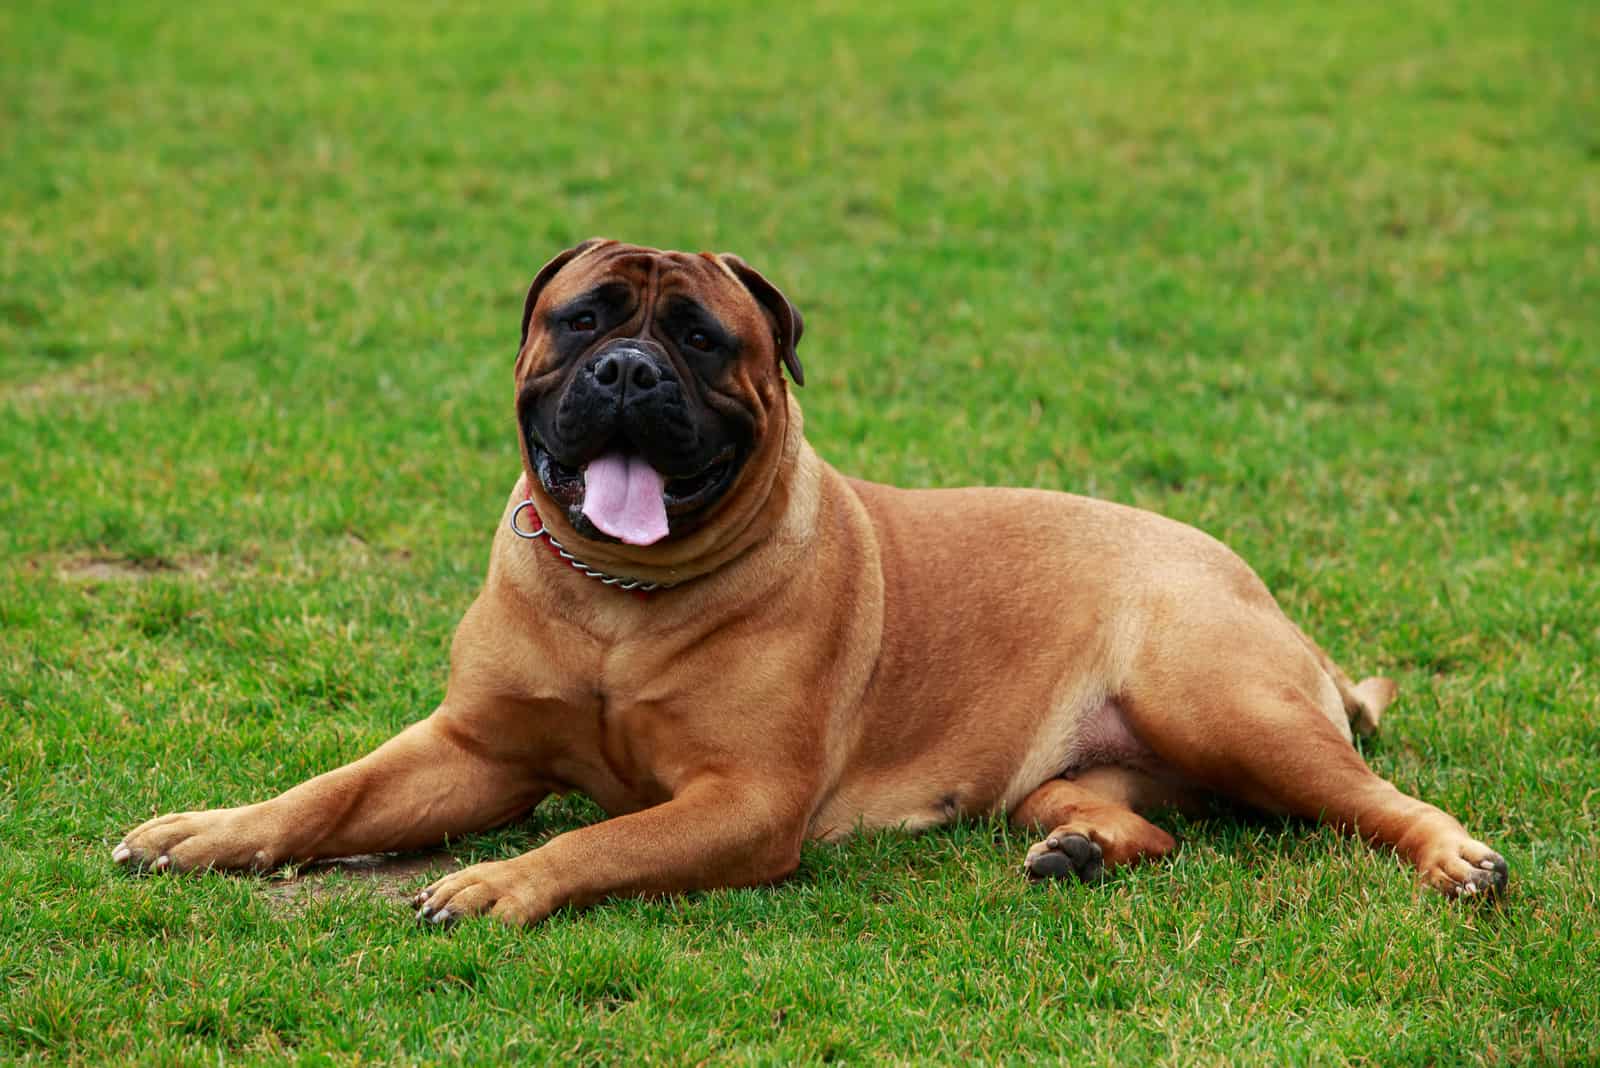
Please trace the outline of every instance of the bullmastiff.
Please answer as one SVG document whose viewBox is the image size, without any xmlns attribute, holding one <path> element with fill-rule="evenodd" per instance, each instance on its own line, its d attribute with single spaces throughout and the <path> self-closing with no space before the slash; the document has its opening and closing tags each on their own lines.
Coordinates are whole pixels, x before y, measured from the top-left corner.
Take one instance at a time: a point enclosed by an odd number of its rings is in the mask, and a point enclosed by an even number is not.
<svg viewBox="0 0 1600 1068">
<path fill-rule="evenodd" d="M 448 687 L 440 707 L 365 757 L 255 805 L 161 816 L 135 828 L 112 851 L 117 864 L 161 871 L 274 868 L 286 862 L 425 847 L 522 817 L 553 792 L 583 791 L 608 814 L 605 821 L 560 835 L 524 855 L 458 869 L 416 895 L 418 914 L 436 923 L 484 913 L 522 924 L 605 898 L 771 883 L 796 869 L 803 842 L 879 827 L 923 828 L 997 810 L 1040 835 L 1022 862 L 1028 877 L 1097 880 L 1108 870 L 1170 853 L 1175 839 L 1140 813 L 1218 794 L 1264 810 L 1320 820 L 1396 850 L 1428 885 L 1451 896 L 1496 893 L 1507 885 L 1506 861 L 1440 809 L 1408 796 L 1366 767 L 1352 736 L 1374 730 L 1396 687 L 1384 677 L 1353 682 L 1283 612 L 1250 567 L 1206 533 L 1148 512 L 1066 493 L 997 488 L 908 491 L 845 477 L 813 453 L 783 371 L 799 386 L 802 316 L 776 287 L 735 255 L 688 254 L 593 239 L 561 253 L 539 271 L 526 296 L 515 368 L 515 421 L 524 467 L 495 534 L 485 585 L 454 634 Z"/>
</svg>

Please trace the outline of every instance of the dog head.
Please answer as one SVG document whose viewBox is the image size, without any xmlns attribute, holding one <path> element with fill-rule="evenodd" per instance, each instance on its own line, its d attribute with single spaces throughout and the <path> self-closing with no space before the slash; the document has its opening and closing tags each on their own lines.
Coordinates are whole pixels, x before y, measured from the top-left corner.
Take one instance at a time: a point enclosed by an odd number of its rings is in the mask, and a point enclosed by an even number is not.
<svg viewBox="0 0 1600 1068">
<path fill-rule="evenodd" d="M 529 484 L 547 519 L 553 507 L 578 536 L 592 542 L 642 547 L 678 542 L 716 521 L 777 450 L 763 447 L 781 435 L 788 403 L 783 367 L 799 385 L 804 376 L 796 351 L 803 327 L 800 314 L 774 286 L 736 256 L 664 251 L 596 239 L 567 250 L 542 267 L 526 295 L 515 375 L 518 425 Z"/>
</svg>

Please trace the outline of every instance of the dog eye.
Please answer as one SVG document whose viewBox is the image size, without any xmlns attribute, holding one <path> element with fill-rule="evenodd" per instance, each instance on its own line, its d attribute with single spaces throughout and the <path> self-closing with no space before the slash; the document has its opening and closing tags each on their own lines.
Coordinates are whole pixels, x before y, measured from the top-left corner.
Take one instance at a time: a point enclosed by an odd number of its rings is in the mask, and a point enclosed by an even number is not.
<svg viewBox="0 0 1600 1068">
<path fill-rule="evenodd" d="M 591 332 L 596 328 L 597 322 L 595 314 L 591 312 L 581 312 L 568 320 L 567 325 L 569 329 L 578 332 Z"/>
<path fill-rule="evenodd" d="M 715 348 L 715 341 L 703 330 L 692 330 L 685 336 L 685 341 L 690 347 L 703 352 L 709 352 Z"/>
</svg>

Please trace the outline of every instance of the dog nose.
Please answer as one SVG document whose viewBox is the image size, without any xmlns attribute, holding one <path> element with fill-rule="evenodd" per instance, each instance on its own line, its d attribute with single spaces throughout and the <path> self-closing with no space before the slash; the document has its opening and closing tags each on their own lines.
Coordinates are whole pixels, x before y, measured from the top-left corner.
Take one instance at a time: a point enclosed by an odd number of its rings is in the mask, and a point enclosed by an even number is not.
<svg viewBox="0 0 1600 1068">
<path fill-rule="evenodd" d="M 661 373 L 648 354 L 635 349 L 617 349 L 603 354 L 594 362 L 593 373 L 595 381 L 608 391 L 618 395 L 628 392 L 646 392 L 655 387 L 661 380 Z"/>
</svg>

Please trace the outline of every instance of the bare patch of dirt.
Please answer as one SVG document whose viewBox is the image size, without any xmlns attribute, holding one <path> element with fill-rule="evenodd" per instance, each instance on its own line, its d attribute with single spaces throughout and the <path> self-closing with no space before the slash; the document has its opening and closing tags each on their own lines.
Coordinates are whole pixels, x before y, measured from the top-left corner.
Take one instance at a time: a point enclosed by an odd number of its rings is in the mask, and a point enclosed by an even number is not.
<svg viewBox="0 0 1600 1068">
<path fill-rule="evenodd" d="M 392 547 L 384 548 L 373 544 L 366 536 L 355 530 L 347 530 L 345 537 L 346 544 L 353 552 L 363 555 L 379 554 L 398 562 L 409 561 L 413 556 L 411 549 L 400 547 Z"/>
<path fill-rule="evenodd" d="M 291 877 L 271 880 L 266 889 L 274 908 L 293 912 L 304 902 L 325 896 L 334 885 L 348 885 L 349 880 L 332 879 L 337 874 L 368 884 L 372 893 L 406 903 L 428 874 L 441 875 L 465 864 L 464 860 L 447 850 L 440 849 L 421 853 L 391 854 L 369 854 L 316 862 L 300 866 Z"/>
<path fill-rule="evenodd" d="M 51 403 L 57 401 L 146 400 L 154 396 L 156 387 L 151 383 L 133 380 L 128 375 L 111 373 L 104 357 L 97 357 L 89 364 L 20 384 L 0 385 L 0 398 L 22 405 Z"/>
<path fill-rule="evenodd" d="M 163 574 L 181 574 L 204 577 L 208 571 L 205 565 L 195 561 L 177 561 L 162 557 L 146 557 L 132 558 L 107 555 L 90 555 L 71 558 L 60 564 L 58 571 L 63 578 L 84 581 L 140 581 Z"/>
</svg>

